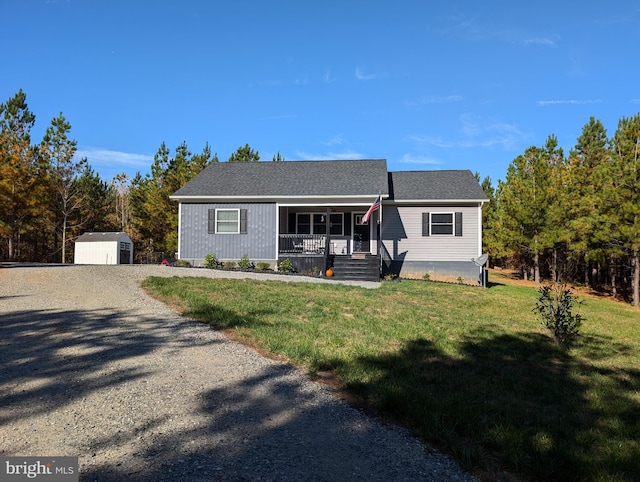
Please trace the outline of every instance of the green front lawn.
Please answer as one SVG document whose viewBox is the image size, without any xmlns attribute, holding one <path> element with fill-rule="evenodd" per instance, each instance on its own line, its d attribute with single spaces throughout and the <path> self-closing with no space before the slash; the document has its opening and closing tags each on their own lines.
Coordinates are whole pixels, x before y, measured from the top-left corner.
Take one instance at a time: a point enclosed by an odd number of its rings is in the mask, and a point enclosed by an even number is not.
<svg viewBox="0 0 640 482">
<path fill-rule="evenodd" d="M 559 349 L 532 312 L 538 292 L 534 288 L 494 283 L 488 290 L 469 286 L 415 281 L 383 283 L 380 289 L 366 289 L 341 285 L 201 278 L 150 278 L 143 284 L 149 291 L 187 315 L 228 331 L 238 339 L 285 359 L 313 374 L 330 372 L 351 398 L 383 416 L 409 427 L 417 437 L 455 457 L 464 467 L 488 480 L 640 480 L 640 311 L 626 305 L 598 299 L 585 299 L 580 311 L 586 319 L 577 343 L 568 350 Z"/>
</svg>

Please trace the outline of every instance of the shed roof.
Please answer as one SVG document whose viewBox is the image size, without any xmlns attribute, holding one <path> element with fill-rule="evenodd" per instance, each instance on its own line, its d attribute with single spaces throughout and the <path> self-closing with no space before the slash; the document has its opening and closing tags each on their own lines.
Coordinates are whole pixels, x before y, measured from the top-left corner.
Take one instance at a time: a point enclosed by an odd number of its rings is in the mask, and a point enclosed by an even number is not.
<svg viewBox="0 0 640 482">
<path fill-rule="evenodd" d="M 125 232 L 86 232 L 80 236 L 76 239 L 76 243 L 81 242 L 114 242 L 119 241 L 124 236 L 129 238 Z"/>
<path fill-rule="evenodd" d="M 389 173 L 390 200 L 399 201 L 433 200 L 462 201 L 487 201 L 488 199 L 475 177 L 469 170 L 435 170 L 433 171 L 401 171 Z"/>
<path fill-rule="evenodd" d="M 388 185 L 386 160 L 326 160 L 320 161 L 250 162 L 223 162 L 211 164 L 170 197 L 177 199 L 185 197 L 244 197 L 317 196 L 375 196 L 379 194 L 388 195 Z"/>
</svg>

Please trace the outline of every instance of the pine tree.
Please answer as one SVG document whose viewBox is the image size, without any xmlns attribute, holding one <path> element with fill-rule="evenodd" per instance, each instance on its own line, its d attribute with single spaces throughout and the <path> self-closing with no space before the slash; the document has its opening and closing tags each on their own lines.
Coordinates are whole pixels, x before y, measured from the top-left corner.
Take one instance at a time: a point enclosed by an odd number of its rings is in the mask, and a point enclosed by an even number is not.
<svg viewBox="0 0 640 482">
<path fill-rule="evenodd" d="M 0 236 L 6 240 L 6 256 L 10 261 L 19 257 L 19 237 L 32 228 L 32 221 L 40 215 L 44 209 L 43 182 L 45 178 L 45 170 L 35 150 L 30 144 L 30 132 L 35 122 L 35 116 L 28 108 L 25 93 L 21 90 L 5 103 L 0 104 Z"/>
<path fill-rule="evenodd" d="M 508 167 L 506 181 L 500 187 L 500 200 L 502 212 L 500 226 L 500 239 L 510 255 L 519 263 L 525 275 L 530 267 L 535 282 L 541 282 L 540 270 L 543 254 L 554 244 L 557 234 L 549 227 L 548 218 L 550 213 L 549 206 L 552 192 L 551 173 L 554 164 L 560 161 L 555 157 L 562 157 L 562 151 L 557 149 L 557 140 L 550 135 L 545 148 L 532 146 L 527 149 L 524 154 L 517 157 Z"/>
<path fill-rule="evenodd" d="M 546 212 L 543 239 L 543 243 L 550 251 L 550 258 L 549 262 L 552 281 L 556 284 L 561 278 L 565 280 L 572 275 L 566 256 L 566 246 L 569 234 L 569 221 L 565 205 L 567 168 L 566 161 L 563 151 L 558 145 L 558 141 L 554 134 L 547 139 L 543 153 L 544 159 L 548 167 L 548 174 L 546 198 Z"/>
<path fill-rule="evenodd" d="M 130 196 L 132 215 L 132 226 L 135 231 L 135 236 L 141 245 L 142 251 L 150 254 L 157 252 L 171 253 L 177 251 L 178 205 L 168 197 L 194 177 L 211 162 L 218 162 L 217 154 L 212 157 L 210 147 L 206 144 L 201 154 L 192 155 L 185 142 L 176 148 L 175 156 L 170 158 L 170 152 L 163 141 L 155 156 L 150 175 L 144 177 L 137 175 L 132 182 Z"/>
<path fill-rule="evenodd" d="M 480 173 L 476 172 L 475 175 L 489 201 L 482 206 L 482 240 L 483 252 L 489 253 L 493 259 L 500 259 L 505 257 L 499 247 L 499 243 L 496 236 L 498 209 L 496 191 L 493 187 L 491 178 L 487 175 L 481 182 Z"/>
<path fill-rule="evenodd" d="M 601 122 L 592 117 L 584 127 L 574 149 L 570 152 L 567 162 L 567 175 L 565 180 L 566 196 L 563 204 L 570 220 L 569 225 L 568 248 L 573 259 L 583 267 L 585 285 L 590 285 L 589 270 L 589 263 L 599 261 L 604 262 L 608 234 L 603 228 L 602 215 L 603 197 L 603 180 L 600 167 L 606 165 L 610 155 L 606 130 Z"/>
<path fill-rule="evenodd" d="M 106 182 L 102 180 L 99 174 L 95 172 L 89 164 L 85 164 L 83 171 L 75 180 L 73 190 L 77 192 L 81 201 L 79 209 L 74 213 L 72 221 L 72 228 L 69 233 L 76 238 L 82 231 L 105 231 L 120 230 L 120 226 L 109 216 L 112 200 L 115 196 L 114 192 L 115 188 Z"/>
<path fill-rule="evenodd" d="M 631 261 L 632 275 L 632 301 L 634 306 L 640 306 L 640 113 L 630 118 L 622 118 L 619 122 L 616 132 L 611 142 L 611 158 L 608 167 L 608 181 L 605 185 L 604 195 L 607 200 L 607 208 L 606 215 L 611 234 L 618 236 L 621 244 L 628 253 Z"/>
<path fill-rule="evenodd" d="M 232 153 L 227 162 L 256 162 L 260 159 L 258 151 L 254 151 L 247 143 L 244 147 L 239 147 L 236 152 Z"/>
<path fill-rule="evenodd" d="M 69 227 L 69 222 L 73 213 L 82 207 L 83 199 L 82 194 L 78 189 L 76 181 L 88 159 L 74 160 L 77 142 L 68 137 L 71 127 L 70 123 L 65 119 L 61 112 L 58 117 L 52 119 L 51 124 L 47 129 L 43 138 L 40 148 L 42 154 L 47 160 L 51 168 L 50 176 L 51 188 L 54 198 L 54 212 L 56 229 L 61 235 L 61 262 L 66 263 L 67 232 Z"/>
</svg>

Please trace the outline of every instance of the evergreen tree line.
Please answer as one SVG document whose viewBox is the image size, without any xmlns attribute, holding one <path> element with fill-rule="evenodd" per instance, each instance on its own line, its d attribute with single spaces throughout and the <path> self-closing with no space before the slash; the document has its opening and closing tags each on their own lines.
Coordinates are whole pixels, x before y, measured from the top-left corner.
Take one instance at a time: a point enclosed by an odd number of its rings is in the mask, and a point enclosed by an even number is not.
<svg viewBox="0 0 640 482">
<path fill-rule="evenodd" d="M 217 154 L 212 154 L 207 143 L 201 153 L 193 154 L 184 142 L 176 148 L 173 156 L 163 141 L 155 156 L 150 173 L 143 176 L 139 173 L 132 179 L 123 173 L 106 182 L 94 171 L 86 159 L 76 160 L 76 141 L 70 138 L 71 125 L 62 114 L 53 119 L 40 142 L 32 143 L 31 132 L 37 118 L 28 108 L 25 93 L 21 90 L 0 106 L 0 241 L 0 260 L 46 262 L 73 262 L 73 241 L 84 232 L 124 231 L 132 238 L 136 262 L 156 262 L 159 256 L 171 257 L 177 249 L 178 205 L 168 198 L 210 163 L 219 161 Z M 228 162 L 259 162 L 259 153 L 247 145 L 232 153 Z M 279 152 L 272 161 L 284 161 Z"/>
<path fill-rule="evenodd" d="M 518 269 L 523 277 L 539 283 L 544 279 L 582 284 L 629 300 L 638 307 L 640 302 L 640 114 L 620 120 L 615 134 L 610 139 L 603 124 L 593 116 L 584 127 L 574 147 L 566 156 L 554 135 L 549 136 L 544 146 L 531 146 L 509 164 L 505 180 L 493 188 L 490 177 L 482 180 L 481 185 L 491 201 L 483 207 L 484 248 L 490 255 L 491 265 Z"/>
<path fill-rule="evenodd" d="M 539 282 L 545 279 L 576 282 L 626 298 L 640 307 L 640 117 L 621 118 L 614 136 L 609 138 L 603 123 L 591 117 L 573 148 L 566 157 L 554 135 L 549 136 L 544 146 L 531 146 L 510 163 L 505 179 L 494 188 L 489 177 L 480 182 L 490 201 L 483 208 L 483 243 L 492 265 L 519 269 L 523 277 Z M 177 249 L 177 204 L 168 197 L 208 165 L 219 160 L 207 143 L 201 153 L 193 154 L 184 141 L 172 154 L 163 141 L 155 157 L 148 175 L 137 174 L 132 180 L 124 173 L 109 181 L 102 180 L 85 159 L 76 160 L 76 141 L 70 138 L 71 126 L 62 113 L 52 120 L 39 143 L 31 143 L 31 132 L 36 117 L 28 108 L 25 93 L 21 90 L 0 106 L 0 260 L 71 262 L 73 258 L 73 240 L 83 233 L 93 231 L 125 231 L 132 238 L 137 262 L 158 262 L 158 256 L 171 257 Z M 228 162 L 259 162 L 259 153 L 246 145 L 230 155 Z M 279 152 L 272 161 L 284 161 Z"/>
</svg>

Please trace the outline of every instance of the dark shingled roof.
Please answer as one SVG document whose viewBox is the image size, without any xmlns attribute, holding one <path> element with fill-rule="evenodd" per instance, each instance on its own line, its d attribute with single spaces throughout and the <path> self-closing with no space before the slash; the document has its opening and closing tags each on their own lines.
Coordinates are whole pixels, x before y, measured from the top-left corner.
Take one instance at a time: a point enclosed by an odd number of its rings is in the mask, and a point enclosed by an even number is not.
<svg viewBox="0 0 640 482">
<path fill-rule="evenodd" d="M 122 236 L 127 234 L 123 232 L 87 232 L 77 238 L 75 242 L 105 242 L 118 241 Z"/>
<path fill-rule="evenodd" d="M 176 198 L 184 197 L 233 196 L 261 197 L 300 196 L 375 196 L 379 193 L 384 195 L 388 194 L 388 184 L 386 160 L 327 160 L 323 161 L 245 162 L 226 162 L 212 163 L 172 196 Z"/>
<path fill-rule="evenodd" d="M 390 200 L 400 201 L 407 200 L 465 200 L 484 201 L 488 199 L 475 177 L 469 170 L 435 170 L 433 171 L 402 171 L 389 173 L 389 183 L 391 187 Z"/>
</svg>

